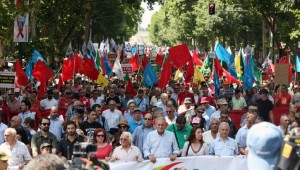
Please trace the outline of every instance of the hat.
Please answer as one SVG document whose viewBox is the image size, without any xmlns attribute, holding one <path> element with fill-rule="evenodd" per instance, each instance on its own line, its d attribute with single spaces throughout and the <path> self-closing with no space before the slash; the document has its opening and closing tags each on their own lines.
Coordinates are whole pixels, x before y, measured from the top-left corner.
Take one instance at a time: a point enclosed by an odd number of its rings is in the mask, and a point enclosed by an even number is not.
<svg viewBox="0 0 300 170">
<path fill-rule="evenodd" d="M 268 90 L 266 89 L 261 89 L 259 92 L 259 94 L 268 94 Z"/>
<path fill-rule="evenodd" d="M 71 94 L 71 91 L 69 90 L 65 90 L 64 93 L 67 94 Z"/>
<path fill-rule="evenodd" d="M 200 122 L 200 118 L 198 117 L 194 117 L 192 120 L 192 124 L 199 124 Z"/>
<path fill-rule="evenodd" d="M 53 147 L 51 144 L 47 143 L 43 143 L 40 147 L 40 149 L 42 149 L 46 147 Z"/>
<path fill-rule="evenodd" d="M 228 104 L 228 103 L 225 98 L 222 98 L 217 100 L 217 104 L 220 105 Z"/>
<path fill-rule="evenodd" d="M 120 122 L 118 123 L 118 127 L 122 126 L 120 125 L 125 125 L 129 128 L 131 127 L 128 125 L 128 121 L 125 119 L 124 119 L 120 120 Z"/>
<path fill-rule="evenodd" d="M 247 160 L 248 162 L 248 169 L 251 170 L 259 170 L 274 169 L 270 167 L 276 167 L 277 162 L 280 155 L 281 146 L 283 139 L 282 133 L 279 128 L 275 126 L 275 125 L 268 122 L 262 122 L 252 126 L 247 135 L 247 146 L 249 151 Z"/>
<path fill-rule="evenodd" d="M 20 88 L 15 88 L 14 90 L 15 94 L 16 92 L 20 92 Z"/>
<path fill-rule="evenodd" d="M 172 87 L 167 87 L 166 90 L 172 92 L 173 94 L 174 91 Z"/>
<path fill-rule="evenodd" d="M 138 108 L 136 108 L 132 111 L 135 112 L 137 111 L 142 112 L 139 108 Z"/>
<path fill-rule="evenodd" d="M 185 103 L 190 103 L 191 105 L 192 101 L 191 98 L 188 97 L 184 99 L 184 103 L 187 104 Z"/>
<path fill-rule="evenodd" d="M 128 108 L 131 103 L 135 103 L 136 102 L 132 99 L 131 99 L 127 102 L 127 106 Z"/>
<path fill-rule="evenodd" d="M 189 88 L 189 84 L 185 84 L 184 87 L 185 88 Z"/>
<path fill-rule="evenodd" d="M 248 107 L 248 110 L 257 110 L 259 108 L 256 106 L 252 106 L 252 105 Z"/>
<path fill-rule="evenodd" d="M 201 100 L 200 104 L 201 102 L 201 104 L 205 103 L 209 103 L 208 97 L 202 97 Z"/>
</svg>

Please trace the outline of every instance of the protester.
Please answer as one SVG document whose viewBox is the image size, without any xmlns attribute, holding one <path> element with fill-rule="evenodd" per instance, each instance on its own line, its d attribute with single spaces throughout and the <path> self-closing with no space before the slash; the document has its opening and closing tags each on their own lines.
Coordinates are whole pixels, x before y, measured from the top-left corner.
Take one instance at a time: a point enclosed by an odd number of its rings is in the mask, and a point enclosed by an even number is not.
<svg viewBox="0 0 300 170">
<path fill-rule="evenodd" d="M 205 143 L 204 144 L 202 133 L 204 132 L 202 128 L 198 127 L 193 127 L 191 131 L 189 136 L 188 141 L 186 141 L 183 147 L 181 154 L 182 157 L 189 156 L 195 156 L 204 155 L 208 155 L 209 146 Z"/>
<path fill-rule="evenodd" d="M 104 129 L 100 128 L 98 129 L 96 129 L 94 133 L 94 141 L 96 142 L 97 146 L 97 152 L 94 156 L 99 160 L 101 160 L 106 159 L 104 160 L 108 161 L 110 156 L 111 156 L 113 149 L 113 148 L 109 142 L 108 144 L 108 138 L 107 134 Z"/>
</svg>

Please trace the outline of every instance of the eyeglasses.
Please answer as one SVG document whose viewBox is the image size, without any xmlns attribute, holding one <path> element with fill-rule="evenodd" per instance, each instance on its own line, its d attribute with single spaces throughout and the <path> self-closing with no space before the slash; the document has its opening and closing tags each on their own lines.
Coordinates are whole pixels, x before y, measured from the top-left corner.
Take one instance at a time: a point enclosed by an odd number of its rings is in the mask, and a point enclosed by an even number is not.
<svg viewBox="0 0 300 170">
<path fill-rule="evenodd" d="M 100 135 L 95 135 L 98 137 L 104 137 L 104 134 L 98 134 Z"/>
<path fill-rule="evenodd" d="M 199 113 L 205 113 L 202 111 L 196 111 Z"/>
<path fill-rule="evenodd" d="M 121 130 L 123 128 L 127 128 L 127 126 L 120 126 Z"/>
<path fill-rule="evenodd" d="M 153 120 L 150 118 L 144 118 L 144 120 Z"/>
<path fill-rule="evenodd" d="M 120 141 L 127 141 L 129 139 L 124 138 L 120 138 Z"/>
<path fill-rule="evenodd" d="M 172 113 L 172 111 L 166 111 L 166 113 Z"/>
<path fill-rule="evenodd" d="M 44 126 L 50 126 L 50 123 L 40 123 Z"/>
</svg>

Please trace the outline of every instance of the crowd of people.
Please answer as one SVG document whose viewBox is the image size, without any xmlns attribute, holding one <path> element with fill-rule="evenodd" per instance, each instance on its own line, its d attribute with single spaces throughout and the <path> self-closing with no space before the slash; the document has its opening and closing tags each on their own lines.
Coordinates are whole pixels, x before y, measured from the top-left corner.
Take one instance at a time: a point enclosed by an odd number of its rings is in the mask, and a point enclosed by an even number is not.
<svg viewBox="0 0 300 170">
<path fill-rule="evenodd" d="M 155 85 L 150 88 L 140 86 L 137 90 L 137 94 L 133 95 L 126 89 L 124 80 L 112 79 L 107 87 L 102 87 L 78 77 L 74 81 L 64 84 L 59 91 L 55 86 L 49 87 L 43 98 L 37 98 L 37 91 L 30 82 L 27 87 L 16 88 L 1 96 L 2 108 L 0 116 L 0 153 L 9 156 L 8 166 L 17 166 L 21 169 L 35 157 L 45 154 L 57 154 L 63 161 L 72 160 L 74 144 L 80 142 L 89 142 L 97 145 L 97 151 L 89 155 L 103 161 L 133 161 L 140 162 L 144 160 L 149 160 L 154 163 L 159 158 L 168 158 L 172 161 L 179 157 L 206 155 L 230 156 L 242 154 L 247 156 L 247 135 L 250 128 L 255 124 L 265 121 L 274 123 L 274 116 L 272 110 L 276 108 L 286 108 L 287 113 L 281 113 L 280 122 L 277 127 L 283 136 L 295 127 L 299 127 L 300 119 L 300 92 L 298 86 L 288 87 L 284 85 L 278 87 L 272 82 L 266 82 L 244 93 L 242 83 L 235 88 L 225 80 L 219 90 L 219 95 L 215 96 L 214 82 L 206 77 L 206 82 L 186 84 L 179 80 L 171 79 L 164 90 Z M 240 120 L 240 124 L 233 123 L 230 116 L 231 110 L 247 110 Z"/>
</svg>

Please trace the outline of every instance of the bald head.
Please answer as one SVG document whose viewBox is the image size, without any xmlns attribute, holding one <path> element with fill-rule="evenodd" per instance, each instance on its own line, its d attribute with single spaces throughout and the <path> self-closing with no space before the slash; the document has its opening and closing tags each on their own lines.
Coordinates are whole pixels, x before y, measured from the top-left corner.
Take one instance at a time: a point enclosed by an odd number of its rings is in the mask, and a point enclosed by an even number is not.
<svg viewBox="0 0 300 170">
<path fill-rule="evenodd" d="M 19 128 L 21 125 L 22 121 L 20 117 L 18 116 L 13 116 L 11 120 L 11 127 L 14 128 Z"/>
</svg>

